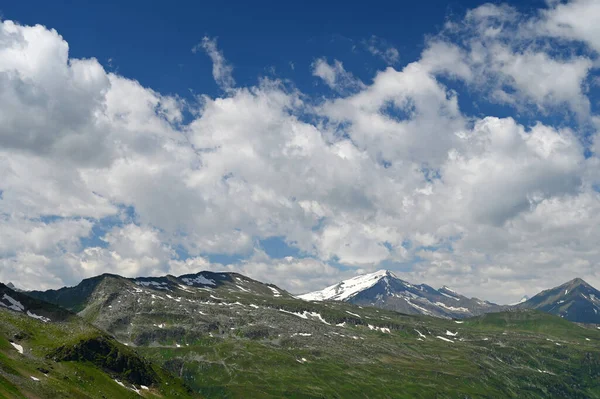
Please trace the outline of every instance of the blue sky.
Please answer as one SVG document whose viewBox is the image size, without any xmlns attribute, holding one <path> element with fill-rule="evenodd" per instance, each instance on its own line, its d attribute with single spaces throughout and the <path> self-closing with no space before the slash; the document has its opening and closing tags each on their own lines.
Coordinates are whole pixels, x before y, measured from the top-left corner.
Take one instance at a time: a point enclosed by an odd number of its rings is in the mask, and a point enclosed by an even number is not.
<svg viewBox="0 0 600 399">
<path fill-rule="evenodd" d="M 259 76 L 270 74 L 273 67 L 277 74 L 294 80 L 296 85 L 310 92 L 316 85 L 310 74 L 310 65 L 316 57 L 326 56 L 342 60 L 357 76 L 368 79 L 386 63 L 370 55 L 363 44 L 374 36 L 382 41 L 379 45 L 397 48 L 401 56 L 399 66 L 414 61 L 423 49 L 426 36 L 437 33 L 449 17 L 462 15 L 469 9 L 481 4 L 477 1 L 433 1 L 416 2 L 380 1 L 369 2 L 368 8 L 361 2 L 333 1 L 311 1 L 294 3 L 275 1 L 213 3 L 209 5 L 192 1 L 180 1 L 175 5 L 157 1 L 49 2 L 9 2 L 0 8 L 4 19 L 12 19 L 28 25 L 41 24 L 56 30 L 69 41 L 71 56 L 75 58 L 96 57 L 108 70 L 115 70 L 163 93 L 188 96 L 190 91 L 215 95 L 219 92 L 210 74 L 212 66 L 208 58 L 190 51 L 204 36 L 217 37 L 219 45 L 235 68 L 235 77 L 242 86 L 255 84 Z M 544 5 L 542 1 L 510 2 L 521 9 L 534 8 Z M 290 62 L 298 68 L 290 70 Z"/>
<path fill-rule="evenodd" d="M 399 58 L 392 66 L 399 68 L 417 59 L 425 47 L 427 38 L 440 32 L 447 21 L 462 17 L 467 11 L 483 4 L 478 1 L 449 1 L 434 0 L 419 2 L 375 1 L 367 7 L 358 2 L 308 2 L 293 4 L 271 1 L 255 3 L 236 2 L 225 5 L 216 4 L 208 7 L 197 2 L 185 1 L 171 7 L 163 2 L 119 1 L 95 2 L 37 2 L 31 3 L 13 2 L 0 9 L 5 19 L 12 19 L 27 24 L 41 24 L 56 29 L 69 43 L 72 58 L 97 58 L 107 70 L 136 79 L 142 84 L 160 92 L 190 98 L 195 94 L 220 95 L 220 91 L 211 76 L 211 62 L 206 56 L 189 51 L 205 36 L 216 38 L 230 63 L 235 66 L 234 77 L 240 86 L 255 85 L 261 76 L 274 76 L 292 80 L 297 87 L 309 94 L 323 94 L 325 87 L 316 83 L 310 72 L 311 65 L 318 56 L 338 59 L 359 78 L 369 81 L 377 71 L 390 64 L 369 51 L 370 44 L 382 51 L 390 47 L 398 50 Z M 458 87 L 450 86 L 460 91 L 461 106 L 472 113 L 485 115 L 491 112 L 498 116 L 515 116 L 514 110 L 485 102 Z M 545 0 L 501 2 L 524 12 L 532 12 L 544 6 Z M 529 123 L 553 116 L 520 114 L 520 118 Z"/>
<path fill-rule="evenodd" d="M 562 2 L 529 1 L 486 4 L 474 1 L 380 2 L 241 2 L 222 4 L 143 2 L 12 2 L 1 5 L 0 56 L 0 152 L 0 213 L 1 219 L 0 278 L 28 288 L 61 286 L 104 271 L 127 275 L 185 273 L 203 269 L 236 271 L 277 284 L 293 292 L 309 291 L 362 272 L 388 267 L 414 283 L 447 284 L 467 294 L 508 302 L 578 276 L 599 284 L 596 215 L 600 209 L 597 147 L 599 42 L 595 19 L 600 9 L 592 0 Z"/>
</svg>

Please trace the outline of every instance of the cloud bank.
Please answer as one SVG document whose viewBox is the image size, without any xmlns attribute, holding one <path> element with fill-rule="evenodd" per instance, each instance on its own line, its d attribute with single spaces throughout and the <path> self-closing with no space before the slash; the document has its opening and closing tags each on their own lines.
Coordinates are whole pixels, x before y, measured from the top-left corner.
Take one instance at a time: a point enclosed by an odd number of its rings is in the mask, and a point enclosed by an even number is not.
<svg viewBox="0 0 600 399">
<path fill-rule="evenodd" d="M 0 21 L 0 277 L 28 289 L 58 287 L 106 271 L 131 276 L 214 270 L 237 271 L 299 293 L 320 287 L 360 272 L 388 267 L 411 281 L 450 286 L 465 293 L 505 303 L 579 275 L 600 286 L 600 248 L 599 143 L 592 82 L 597 78 L 599 44 L 595 33 L 600 11 L 595 2 L 583 0 L 552 4 L 534 14 L 524 15 L 507 6 L 483 5 L 429 38 L 420 58 L 401 67 L 379 70 L 368 83 L 359 81 L 339 62 L 317 57 L 310 72 L 331 89 L 331 96 L 311 97 L 283 79 L 263 78 L 253 87 L 236 87 L 231 69 L 214 39 L 204 38 L 199 46 L 213 61 L 213 77 L 226 94 L 215 98 L 202 95 L 193 103 L 146 88 L 133 79 L 109 72 L 95 59 L 70 59 L 68 44 L 58 32 L 42 26 L 25 26 L 9 21 Z M 260 241 L 275 237 L 296 252 L 284 258 L 269 257 Z M 492 109 L 511 110 L 511 116 L 476 111 L 460 102 L 467 94 Z M 218 253 L 236 261 L 210 261 Z M 398 53 L 390 53 L 390 63 L 398 64 Z M 183 121 L 187 110 L 195 117 Z"/>
</svg>

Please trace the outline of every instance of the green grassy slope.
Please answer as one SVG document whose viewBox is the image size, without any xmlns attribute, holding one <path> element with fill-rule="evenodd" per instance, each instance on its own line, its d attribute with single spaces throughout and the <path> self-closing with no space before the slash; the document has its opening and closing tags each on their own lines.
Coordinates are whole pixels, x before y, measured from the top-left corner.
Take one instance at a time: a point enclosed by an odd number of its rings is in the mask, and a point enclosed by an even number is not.
<svg viewBox="0 0 600 399">
<path fill-rule="evenodd" d="M 359 326 L 339 328 L 339 335 L 281 337 L 277 340 L 257 340 L 242 338 L 208 338 L 195 341 L 179 348 L 169 346 L 140 348 L 141 353 L 179 372 L 192 387 L 208 397 L 293 397 L 384 398 L 596 398 L 600 397 L 600 355 L 599 351 L 600 333 L 570 324 L 566 329 L 561 319 L 534 312 L 498 315 L 493 321 L 488 318 L 466 321 L 462 324 L 438 320 L 417 321 L 409 326 L 418 329 L 426 337 L 419 339 L 408 331 L 395 331 L 390 334 L 372 331 Z M 453 338 L 442 330 L 458 334 Z M 497 320 L 510 321 L 510 326 Z M 438 336 L 452 341 L 441 340 Z"/>
<path fill-rule="evenodd" d="M 16 311 L 0 306 L 0 398 L 100 398 L 173 397 L 186 398 L 199 396 L 191 393 L 180 381 L 158 366 L 141 357 L 133 350 L 123 345 L 110 336 L 87 323 L 75 315 L 40 301 L 29 299 L 25 296 L 11 291 L 4 286 L 0 286 L 0 299 L 6 295 L 24 305 L 25 311 Z M 46 322 L 27 315 L 32 308 L 36 315 L 43 314 L 52 320 Z"/>
<path fill-rule="evenodd" d="M 278 398 L 283 397 L 312 398 L 600 398 L 600 330 L 581 327 L 558 317 L 528 310 L 490 314 L 462 321 L 405 315 L 390 311 L 336 302 L 315 303 L 302 301 L 239 276 L 218 287 L 193 287 L 174 283 L 166 290 L 143 286 L 126 279 L 104 279 L 90 296 L 82 299 L 85 303 L 80 315 L 155 362 L 183 379 L 196 392 L 208 398 Z"/>
</svg>

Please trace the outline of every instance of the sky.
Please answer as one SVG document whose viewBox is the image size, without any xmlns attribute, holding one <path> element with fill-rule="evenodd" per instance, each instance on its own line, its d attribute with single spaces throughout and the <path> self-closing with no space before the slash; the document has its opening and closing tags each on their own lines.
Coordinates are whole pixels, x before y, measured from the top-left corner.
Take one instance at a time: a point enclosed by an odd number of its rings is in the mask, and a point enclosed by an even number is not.
<svg viewBox="0 0 600 399">
<path fill-rule="evenodd" d="M 599 101 L 600 2 L 589 0 L 499 3 L 423 1 L 419 2 L 371 1 L 368 5 L 343 2 L 227 2 L 223 4 L 144 2 L 10 2 L 0 6 L 0 280 L 27 289 L 45 289 L 77 284 L 81 279 L 107 272 L 128 276 L 177 275 L 205 270 L 238 272 L 298 294 L 318 289 L 355 275 L 386 268 L 410 282 L 450 286 L 463 294 L 507 304 L 579 276 L 600 288 L 600 176 Z"/>
</svg>

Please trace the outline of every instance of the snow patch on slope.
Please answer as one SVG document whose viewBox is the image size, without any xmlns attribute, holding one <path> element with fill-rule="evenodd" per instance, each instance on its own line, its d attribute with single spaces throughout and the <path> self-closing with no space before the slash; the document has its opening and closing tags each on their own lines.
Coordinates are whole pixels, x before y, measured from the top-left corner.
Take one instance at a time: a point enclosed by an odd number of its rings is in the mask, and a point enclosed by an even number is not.
<svg viewBox="0 0 600 399">
<path fill-rule="evenodd" d="M 23 347 L 21 345 L 11 342 L 11 345 L 21 354 L 23 354 Z"/>
<path fill-rule="evenodd" d="M 214 281 L 215 280 L 208 279 L 201 275 L 199 275 L 193 278 L 182 278 L 181 280 L 186 283 L 186 284 L 191 286 L 196 285 L 210 285 L 214 286 L 216 285 Z"/>
<path fill-rule="evenodd" d="M 42 321 L 46 323 L 52 321 L 48 318 L 43 316 L 37 315 L 33 313 L 28 310 L 26 313 L 28 316 Z"/>
<path fill-rule="evenodd" d="M 0 302 L 0 305 L 16 311 L 21 312 L 25 309 L 23 305 L 18 301 L 6 294 L 4 294 L 2 298 L 2 301 L 8 302 L 6 303 Z"/>
<path fill-rule="evenodd" d="M 4 294 L 0 301 L 0 305 L 9 309 L 19 312 L 25 312 L 25 306 L 10 296 L 6 294 Z M 52 321 L 49 318 L 35 314 L 27 310 L 26 313 L 29 317 L 34 318 L 40 320 L 44 322 L 48 322 Z"/>
<path fill-rule="evenodd" d="M 279 309 L 279 311 L 285 313 L 293 315 L 304 319 L 315 318 L 325 324 L 330 325 L 319 313 L 315 312 L 311 312 L 305 311 L 301 313 L 293 312 L 282 309 Z"/>
<path fill-rule="evenodd" d="M 469 312 L 471 311 L 467 308 L 463 307 L 454 307 L 446 305 L 445 304 L 440 302 L 436 302 L 435 305 L 438 305 L 436 306 L 441 307 L 454 312 Z"/>
<path fill-rule="evenodd" d="M 155 289 L 168 290 L 168 284 L 165 282 L 149 281 L 141 280 L 137 280 L 136 279 L 135 284 L 146 287 L 153 286 Z"/>
<path fill-rule="evenodd" d="M 460 301 L 460 299 L 453 296 L 452 296 L 440 291 L 440 295 L 441 294 L 446 297 L 447 297 L 456 301 Z"/>
</svg>

